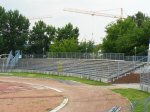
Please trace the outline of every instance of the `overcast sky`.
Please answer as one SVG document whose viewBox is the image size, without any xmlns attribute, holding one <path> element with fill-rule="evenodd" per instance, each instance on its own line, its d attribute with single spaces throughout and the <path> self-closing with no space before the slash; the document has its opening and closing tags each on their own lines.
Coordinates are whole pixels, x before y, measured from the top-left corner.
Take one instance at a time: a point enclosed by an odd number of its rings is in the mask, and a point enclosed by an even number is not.
<svg viewBox="0 0 150 112">
<path fill-rule="evenodd" d="M 96 43 L 100 43 L 105 35 L 105 27 L 111 22 L 115 21 L 117 19 L 112 18 L 108 18 L 100 16 L 93 16 L 68 12 L 64 12 L 63 9 L 66 8 L 71 8 L 84 10 L 93 11 L 98 11 L 110 9 L 116 9 L 118 10 L 107 11 L 103 13 L 107 13 L 119 15 L 120 14 L 120 10 L 116 8 L 123 8 L 124 10 L 124 14 L 125 18 L 128 15 L 132 15 L 138 12 L 139 11 L 141 11 L 147 15 L 150 16 L 150 0 L 0 0 L 0 5 L 4 7 L 5 9 L 10 10 L 14 10 L 16 9 L 20 11 L 20 13 L 28 17 L 51 16 L 53 17 L 50 19 L 44 19 L 43 21 L 50 25 L 53 25 L 57 27 L 61 27 L 70 22 L 75 26 L 79 27 L 80 33 L 79 40 L 92 40 L 96 42 Z M 35 21 L 31 21 L 32 25 Z"/>
</svg>

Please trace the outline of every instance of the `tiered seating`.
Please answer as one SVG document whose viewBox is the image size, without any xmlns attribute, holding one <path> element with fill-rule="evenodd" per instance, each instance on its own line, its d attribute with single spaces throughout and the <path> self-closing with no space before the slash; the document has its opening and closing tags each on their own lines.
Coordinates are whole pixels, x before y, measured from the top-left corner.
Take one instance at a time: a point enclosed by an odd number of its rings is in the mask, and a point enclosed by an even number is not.
<svg viewBox="0 0 150 112">
<path fill-rule="evenodd" d="M 71 74 L 71 75 L 84 77 L 89 78 L 96 80 L 101 80 L 101 78 L 111 78 L 117 75 L 118 75 L 119 71 L 126 68 L 128 69 L 130 69 L 126 67 L 129 65 L 131 65 L 132 62 L 126 61 L 122 61 L 118 60 L 118 61 L 113 60 L 109 60 L 91 59 L 56 59 L 58 58 L 50 59 L 34 59 L 30 58 L 32 59 L 20 59 L 19 62 L 15 68 L 17 69 L 30 70 L 48 71 L 53 71 L 57 72 L 58 71 L 63 73 L 67 75 L 67 74 Z"/>
<path fill-rule="evenodd" d="M 65 66 L 69 65 L 68 66 L 73 62 L 71 60 L 71 62 L 67 60 L 57 59 L 21 59 L 17 65 L 16 68 L 19 69 L 34 70 L 49 71 L 56 71 L 57 69 L 57 67 L 59 63 L 61 64 L 62 62 Z"/>
<path fill-rule="evenodd" d="M 121 70 L 124 66 L 128 66 L 126 65 L 130 63 L 130 62 L 121 61 L 105 60 L 88 60 L 84 62 L 83 62 L 78 65 L 74 66 L 70 69 L 66 70 L 65 72 L 80 74 L 84 75 L 83 76 L 83 77 L 87 77 L 96 79 L 100 79 L 99 80 L 103 77 L 103 78 L 107 78 L 111 77 L 112 74 L 117 72 L 117 74 L 120 68 Z"/>
</svg>

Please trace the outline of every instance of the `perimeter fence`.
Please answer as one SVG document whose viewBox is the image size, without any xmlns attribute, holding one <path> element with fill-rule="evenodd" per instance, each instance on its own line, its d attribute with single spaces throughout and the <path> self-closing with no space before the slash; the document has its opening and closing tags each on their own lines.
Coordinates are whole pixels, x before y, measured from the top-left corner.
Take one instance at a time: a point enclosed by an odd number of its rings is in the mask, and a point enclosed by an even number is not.
<svg viewBox="0 0 150 112">
<path fill-rule="evenodd" d="M 136 55 L 138 56 L 125 56 L 125 54 L 123 53 L 88 53 L 72 52 L 49 52 L 43 55 L 44 54 L 24 54 L 23 53 L 22 58 L 62 58 L 77 59 L 105 59 L 114 60 L 118 60 L 133 61 L 137 61 L 143 59 L 143 58 L 148 56 L 143 55 L 143 56 Z M 145 61 L 146 62 L 147 61 L 146 58 L 145 58 L 144 62 Z"/>
<path fill-rule="evenodd" d="M 49 52 L 45 55 L 41 54 L 23 54 L 23 58 L 66 58 L 81 59 L 104 59 L 119 60 L 124 60 L 124 53 L 87 53 L 71 52 Z"/>
<path fill-rule="evenodd" d="M 109 112 L 150 112 L 150 97 L 147 98 L 133 101 L 131 104 L 130 104 L 126 106 L 117 106 L 111 107 L 113 108 L 108 111 Z"/>
</svg>

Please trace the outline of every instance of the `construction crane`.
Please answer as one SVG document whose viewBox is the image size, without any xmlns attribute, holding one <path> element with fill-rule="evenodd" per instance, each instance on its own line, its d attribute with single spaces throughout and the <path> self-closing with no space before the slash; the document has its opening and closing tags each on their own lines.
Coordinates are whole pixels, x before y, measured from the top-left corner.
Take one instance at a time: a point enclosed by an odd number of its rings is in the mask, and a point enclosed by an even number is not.
<svg viewBox="0 0 150 112">
<path fill-rule="evenodd" d="M 52 18 L 52 16 L 43 16 L 39 17 L 29 17 L 29 20 L 39 20 Z"/>
<path fill-rule="evenodd" d="M 119 14 L 121 15 L 117 15 L 102 13 L 108 11 L 116 10 L 117 9 L 113 9 L 98 11 L 91 11 L 76 9 L 70 8 L 66 8 L 62 10 L 64 11 L 71 12 L 85 14 L 93 16 L 100 16 L 112 18 L 123 19 L 124 19 L 123 16 L 123 8 L 119 8 L 121 13 Z M 93 37 L 93 31 L 92 33 L 92 39 Z"/>
<path fill-rule="evenodd" d="M 77 9 L 68 8 L 64 8 L 66 9 L 62 9 L 65 11 L 78 13 L 87 14 L 93 16 L 101 16 L 105 17 L 116 18 L 123 19 L 123 8 L 120 8 L 121 14 L 119 15 L 108 14 L 99 12 L 100 11 L 89 11 Z"/>
</svg>

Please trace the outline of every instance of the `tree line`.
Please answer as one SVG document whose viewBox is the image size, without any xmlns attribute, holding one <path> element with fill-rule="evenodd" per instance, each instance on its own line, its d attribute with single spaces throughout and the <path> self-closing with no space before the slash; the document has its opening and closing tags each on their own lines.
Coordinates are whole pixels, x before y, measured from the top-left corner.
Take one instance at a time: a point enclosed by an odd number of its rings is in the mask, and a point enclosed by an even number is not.
<svg viewBox="0 0 150 112">
<path fill-rule="evenodd" d="M 148 47 L 148 43 L 150 35 L 150 18 L 141 12 L 139 12 L 133 16 L 129 16 L 125 19 L 119 19 L 115 22 L 113 22 L 107 25 L 105 29 L 106 33 L 106 35 L 103 40 L 101 44 L 95 45 L 94 41 L 90 41 L 86 42 L 87 41 L 79 42 L 78 40 L 79 34 L 79 30 L 76 26 L 75 28 L 71 23 L 66 24 L 64 27 L 58 28 L 55 27 L 51 25 L 48 25 L 42 21 L 35 22 L 35 23 L 32 28 L 28 28 L 30 27 L 30 23 L 28 18 L 19 13 L 18 9 L 13 11 L 11 10 L 7 11 L 2 7 L 0 5 L 0 54 L 7 53 L 9 53 L 12 49 L 12 51 L 19 50 L 23 51 L 23 53 L 32 54 L 42 54 L 48 52 L 83 52 L 81 53 L 90 52 L 96 52 L 100 51 L 106 53 L 124 53 L 127 55 L 134 55 L 136 49 L 136 53 L 143 53 L 147 52 Z"/>
<path fill-rule="evenodd" d="M 134 55 L 138 54 L 140 55 L 144 55 L 147 53 L 150 36 L 150 18 L 141 12 L 138 12 L 138 13 L 132 16 L 129 16 L 125 19 L 120 19 L 115 22 L 109 24 L 106 28 L 106 36 L 103 40 L 102 47 L 102 51 L 105 52 L 120 53 L 124 53 L 127 55 Z"/>
<path fill-rule="evenodd" d="M 19 50 L 23 51 L 24 53 L 35 54 L 41 54 L 44 52 L 87 52 L 93 52 L 95 46 L 93 41 L 89 41 L 89 42 L 84 41 L 79 43 L 78 39 L 79 35 L 79 30 L 76 26 L 75 28 L 71 23 L 66 24 L 65 26 L 61 28 L 57 28 L 53 26 L 49 25 L 48 25 L 42 21 L 35 22 L 34 27 L 30 28 L 29 29 L 30 25 L 29 19 L 21 14 L 20 14 L 18 10 L 13 11 L 11 10 L 7 11 L 2 7 L 0 5 L 0 54 L 7 53 L 9 53 L 12 49 L 12 51 Z"/>
</svg>

